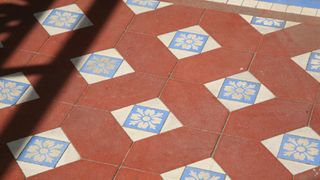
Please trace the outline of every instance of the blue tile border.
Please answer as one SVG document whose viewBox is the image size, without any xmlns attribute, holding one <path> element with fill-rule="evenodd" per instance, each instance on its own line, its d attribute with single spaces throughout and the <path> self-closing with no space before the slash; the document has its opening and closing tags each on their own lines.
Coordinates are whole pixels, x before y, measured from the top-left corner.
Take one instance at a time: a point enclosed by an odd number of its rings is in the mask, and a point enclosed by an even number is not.
<svg viewBox="0 0 320 180">
<path fill-rule="evenodd" d="M 126 4 L 127 3 L 129 5 L 131 5 L 143 7 L 152 9 L 156 9 L 160 3 L 160 1 L 154 0 L 127 0 Z"/>
<path fill-rule="evenodd" d="M 313 8 L 320 9 L 320 1 L 318 0 L 258 0 L 264 2 L 275 3 L 289 5 L 303 7 L 309 8 Z"/>
<path fill-rule="evenodd" d="M 320 53 L 314 52 L 312 52 L 309 57 L 307 65 L 306 70 L 312 72 L 320 73 Z"/>
</svg>

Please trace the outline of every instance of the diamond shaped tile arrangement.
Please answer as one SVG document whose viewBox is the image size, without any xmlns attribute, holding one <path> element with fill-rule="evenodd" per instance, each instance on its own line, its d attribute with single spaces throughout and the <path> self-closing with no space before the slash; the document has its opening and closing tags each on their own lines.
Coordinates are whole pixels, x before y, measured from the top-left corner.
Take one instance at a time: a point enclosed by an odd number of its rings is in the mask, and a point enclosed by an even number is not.
<svg viewBox="0 0 320 180">
<path fill-rule="evenodd" d="M 207 33 L 198 25 L 186 28 L 176 31 L 157 36 L 163 44 L 179 59 L 180 59 L 188 57 L 199 54 L 216 49 L 221 47 L 219 43 L 217 42 Z"/>
<path fill-rule="evenodd" d="M 206 88 L 230 111 L 233 111 L 259 103 L 275 98 L 274 94 L 269 90 L 250 73 L 247 71 L 217 80 L 212 81 L 205 84 Z"/>
<path fill-rule="evenodd" d="M 320 82 L 320 49 L 318 50 L 317 50 L 302 54 L 291 58 L 293 61 L 303 69 L 310 75 L 319 82 Z"/>
<path fill-rule="evenodd" d="M 101 51 L 96 52 L 82 56 L 71 59 L 72 62 L 83 77 L 89 84 L 95 83 L 121 76 L 134 72 L 133 68 L 124 59 L 117 50 L 113 48 L 114 49 L 109 49 Z"/>
<path fill-rule="evenodd" d="M 76 161 L 80 159 L 79 155 L 75 149 L 72 144 L 66 136 L 61 128 L 57 128 L 45 132 L 23 138 L 7 143 L 8 146 L 15 159 L 26 177 L 29 177 L 61 166 Z"/>
<path fill-rule="evenodd" d="M 79 7 L 75 4 L 70 4 L 72 5 L 69 5 L 53 9 L 33 14 L 39 22 L 49 34 L 50 35 L 54 35 L 86 27 L 94 25 L 92 23 L 86 16 Z"/>
<path fill-rule="evenodd" d="M 279 161 L 294 175 L 298 174 L 303 172 L 320 166 L 320 137 L 314 130 L 309 127 L 302 127 L 304 128 L 297 129 L 274 137 L 264 140 L 261 142 L 277 159 Z"/>
<path fill-rule="evenodd" d="M 230 178 L 224 171 L 215 161 L 215 160 L 211 158 L 207 158 L 207 159 L 202 160 L 176 169 L 165 173 L 161 174 L 161 177 L 165 180 L 175 180 L 179 179 L 181 180 L 202 179 L 227 180 L 231 180 Z"/>
<path fill-rule="evenodd" d="M 253 27 L 262 34 L 264 35 L 270 33 L 282 30 L 283 29 L 294 26 L 299 24 L 301 23 L 296 22 L 288 21 L 277 19 L 263 17 L 253 16 L 241 14 L 239 15 L 244 19 Z"/>
<path fill-rule="evenodd" d="M 161 8 L 166 7 L 172 5 L 172 3 L 165 2 L 156 0 L 123 0 L 128 7 L 136 14 L 139 14 L 155 10 Z"/>
<path fill-rule="evenodd" d="M 182 127 L 182 125 L 178 119 L 174 115 L 165 105 L 159 98 L 155 98 L 147 101 L 126 107 L 113 111 L 112 110 L 112 114 L 116 120 L 122 127 L 132 140 L 132 141 L 136 141 L 163 133 L 177 128 Z"/>
<path fill-rule="evenodd" d="M 15 73 L 13 74 L 12 74 L 0 77 L 0 109 L 7 107 L 12 106 L 40 98 L 28 80 L 23 74 L 24 73 Z"/>
</svg>

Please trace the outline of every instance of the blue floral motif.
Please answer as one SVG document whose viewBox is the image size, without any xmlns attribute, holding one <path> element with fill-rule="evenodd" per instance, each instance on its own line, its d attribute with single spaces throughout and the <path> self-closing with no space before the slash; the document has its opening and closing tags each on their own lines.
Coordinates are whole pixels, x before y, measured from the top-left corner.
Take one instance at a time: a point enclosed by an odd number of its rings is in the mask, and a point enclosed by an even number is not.
<svg viewBox="0 0 320 180">
<path fill-rule="evenodd" d="M 23 83 L 9 80 L 4 79 L 0 79 L 0 103 L 2 103 L 12 105 L 16 104 L 30 85 L 28 84 Z"/>
<path fill-rule="evenodd" d="M 80 72 L 82 72 L 96 75 L 103 76 L 108 78 L 112 78 L 122 63 L 123 61 L 123 59 L 116 58 L 112 57 L 99 55 L 97 54 L 91 54 L 88 59 L 85 63 L 80 70 Z"/>
<path fill-rule="evenodd" d="M 20 155 L 19 154 L 18 160 L 26 162 L 40 165 L 54 168 L 55 167 L 67 148 L 69 144 L 68 142 L 41 137 L 37 136 L 33 136 L 24 149 Z"/>
<path fill-rule="evenodd" d="M 209 37 L 210 36 L 206 35 L 194 33 L 179 31 L 178 30 L 175 34 L 175 35 L 169 46 L 169 48 L 182 50 L 186 50 L 187 51 L 201 53 Z"/>
<path fill-rule="evenodd" d="M 254 104 L 255 101 L 257 96 L 260 89 L 261 84 L 260 83 L 252 82 L 241 80 L 229 78 L 226 78 L 224 81 L 219 93 L 218 98 L 229 100 L 236 101 L 249 104 Z"/>
<path fill-rule="evenodd" d="M 212 171 L 202 169 L 188 166 L 185 168 L 181 177 L 180 180 L 225 180 L 226 176 L 225 174 L 220 173 Z"/>
<path fill-rule="evenodd" d="M 255 25 L 271 27 L 276 28 L 281 28 L 281 29 L 285 27 L 286 23 L 286 21 L 282 20 L 274 19 L 270 18 L 258 17 L 253 17 L 251 21 L 251 24 Z"/>
<path fill-rule="evenodd" d="M 151 132 L 159 134 L 166 120 L 169 115 L 169 111 L 159 109 L 151 108 L 139 105 L 135 105 L 128 116 L 123 126 L 129 128 L 131 128 L 144 131 Z"/>
<path fill-rule="evenodd" d="M 320 71 L 320 53 L 312 52 L 309 58 L 306 69 L 308 71 L 315 72 L 319 73 Z"/>
<path fill-rule="evenodd" d="M 75 28 L 84 14 L 63 10 L 57 9 L 55 9 L 51 11 L 51 12 L 47 17 L 43 23 L 43 25 L 55 27 L 60 28 L 67 29 L 71 30 Z"/>
<path fill-rule="evenodd" d="M 277 157 L 279 158 L 293 161 L 318 166 L 320 165 L 320 140 L 309 138 L 294 135 L 286 134 L 283 137 L 279 152 L 278 153 Z"/>
<path fill-rule="evenodd" d="M 132 5 L 144 7 L 152 9 L 156 9 L 158 6 L 160 2 L 161 1 L 155 0 L 127 0 L 127 4 Z"/>
</svg>

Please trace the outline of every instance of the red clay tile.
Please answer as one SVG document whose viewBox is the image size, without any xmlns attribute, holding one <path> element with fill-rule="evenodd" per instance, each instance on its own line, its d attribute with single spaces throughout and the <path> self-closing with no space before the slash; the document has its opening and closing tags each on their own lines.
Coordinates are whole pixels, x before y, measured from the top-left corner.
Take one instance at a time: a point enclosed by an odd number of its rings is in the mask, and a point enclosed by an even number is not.
<svg viewBox="0 0 320 180">
<path fill-rule="evenodd" d="M 131 168 L 135 168 L 156 173 L 162 173 L 191 163 L 209 157 L 218 136 L 215 134 L 211 134 L 209 133 L 182 127 L 178 129 L 149 138 L 135 143 L 129 153 L 125 161 L 124 165 Z"/>
<path fill-rule="evenodd" d="M 24 179 L 24 176 L 18 165 L 15 161 L 13 156 L 9 150 L 6 145 L 1 143 L 0 146 L 0 157 L 1 161 L 0 166 L 0 179 L 9 180 L 19 180 Z"/>
<path fill-rule="evenodd" d="M 292 175 L 260 142 L 252 141 L 245 139 L 237 137 L 231 136 L 222 136 L 217 149 L 215 153 L 214 158 L 217 162 L 225 171 L 232 179 L 241 180 L 253 180 L 257 179 L 262 180 L 269 180 L 273 179 L 282 180 L 287 180 L 292 179 Z"/>
<path fill-rule="evenodd" d="M 207 130 L 220 132 L 224 125 L 228 115 L 228 111 L 224 108 L 222 104 L 217 101 L 212 95 L 203 85 L 193 84 L 189 83 L 170 80 L 166 86 L 160 99 L 164 102 L 180 121 L 184 126 L 185 126 Z"/>
<path fill-rule="evenodd" d="M 11 54 L 6 54 L 12 50 L 5 48 L 1 48 L 0 51 L 0 60 L 1 58 L 0 65 L 1 69 L 5 69 L 5 74 L 2 71 L 4 70 L 1 70 L 1 74 L 3 75 L 12 74 L 10 73 L 15 73 L 20 70 L 18 69 L 20 68 L 24 68 L 34 55 L 35 54 L 30 52 L 18 50 L 15 51 Z M 13 70 L 10 70 L 11 69 Z"/>
<path fill-rule="evenodd" d="M 66 165 L 60 167 L 31 177 L 27 179 L 30 180 L 40 180 L 44 179 L 49 180 L 57 180 L 55 179 L 64 180 L 68 180 L 72 179 L 83 180 L 93 179 L 98 180 L 112 179 L 116 171 L 116 167 L 110 165 L 82 160 L 76 162 Z"/>
<path fill-rule="evenodd" d="M 105 111 L 80 107 L 76 107 L 71 113 L 61 126 L 66 134 L 77 150 L 82 158 L 107 163 L 118 165 L 122 162 L 131 144 L 131 140 L 130 139 L 123 130 L 113 118 L 111 114 Z"/>
<path fill-rule="evenodd" d="M 250 63 L 252 58 L 252 54 L 247 53 L 243 53 L 230 50 L 223 48 L 215 50 L 205 53 L 187 58 L 179 61 L 174 71 L 173 78 L 176 79 L 203 84 L 208 82 L 229 76 L 246 70 Z"/>
<path fill-rule="evenodd" d="M 312 105 L 303 103 L 299 103 L 285 100 L 277 98 L 246 108 L 233 112 L 232 112 L 225 130 L 226 134 L 234 136 L 239 136 L 260 141 L 283 133 L 306 126 L 308 124 L 309 116 L 311 111 Z"/>
<path fill-rule="evenodd" d="M 78 103 L 80 105 L 90 106 L 103 109 L 112 110 L 118 109 L 129 105 L 145 101 L 158 96 L 165 82 L 165 79 L 160 78 L 142 73 L 136 73 L 131 74 L 100 82 L 89 86 L 81 97 Z"/>
<path fill-rule="evenodd" d="M 160 180 L 162 179 L 159 174 L 155 174 L 147 172 L 135 170 L 127 168 L 121 168 L 118 173 L 115 179 L 118 180 L 137 180 L 141 179 L 156 180 Z"/>
<path fill-rule="evenodd" d="M 294 176 L 294 180 L 316 180 L 320 179 L 320 167 L 316 168 L 315 168 L 305 172 L 298 174 Z"/>
<path fill-rule="evenodd" d="M 171 53 L 158 39 L 158 38 L 140 34 L 132 33 L 125 33 L 125 34 L 116 47 L 123 56 L 133 68 L 136 71 L 144 72 L 161 75 L 162 76 L 168 76 L 172 70 L 177 61 L 177 59 Z"/>
<path fill-rule="evenodd" d="M 195 8 L 184 6 L 172 5 L 174 6 L 170 6 L 158 9 L 157 10 L 137 15 L 134 19 L 132 23 L 129 27 L 129 31 L 144 33 L 154 35 L 158 35 L 166 33 L 198 24 L 203 11 L 202 9 Z"/>
<path fill-rule="evenodd" d="M 288 99 L 296 101 L 301 101 L 311 103 L 309 102 L 313 102 L 317 94 L 317 91 L 319 86 L 318 82 L 309 75 L 301 68 L 288 57 L 279 57 L 263 55 L 258 54 L 253 61 L 253 63 L 250 71 L 254 74 L 256 78 L 260 80 L 264 85 L 268 87 L 270 91 L 274 93 L 276 97 Z"/>
<path fill-rule="evenodd" d="M 319 135 L 320 133 L 320 104 L 316 104 L 314 107 L 312 114 L 310 118 L 310 124 L 311 128 L 317 132 Z"/>
<path fill-rule="evenodd" d="M 206 10 L 202 19 L 201 18 L 200 26 L 208 33 L 223 47 L 244 51 L 255 52 L 263 36 L 252 27 L 240 16 L 238 14 L 222 12 L 211 10 Z"/>
</svg>

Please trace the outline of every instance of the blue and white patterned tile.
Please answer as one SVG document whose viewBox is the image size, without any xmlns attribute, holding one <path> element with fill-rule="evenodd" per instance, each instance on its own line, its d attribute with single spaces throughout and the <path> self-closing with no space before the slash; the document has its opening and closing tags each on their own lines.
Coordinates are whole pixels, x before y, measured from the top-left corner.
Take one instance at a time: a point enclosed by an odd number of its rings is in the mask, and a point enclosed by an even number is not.
<svg viewBox="0 0 320 180">
<path fill-rule="evenodd" d="M 71 5 L 61 7 L 37 13 L 34 14 L 35 17 L 49 34 L 50 35 L 54 35 L 86 27 L 94 25 L 92 23 L 86 16 L 79 7 L 75 4 L 71 4 Z"/>
<path fill-rule="evenodd" d="M 187 28 L 172 32 L 157 36 L 167 48 L 179 59 L 185 58 L 188 57 L 199 54 L 216 49 L 221 47 L 219 43 L 216 41 L 198 25 L 190 27 Z"/>
<path fill-rule="evenodd" d="M 12 74 L 5 76 L 0 77 L 0 109 L 12 106 L 40 98 L 28 80 L 23 74 L 24 73 L 14 73 L 16 74 Z"/>
<path fill-rule="evenodd" d="M 302 127 L 304 128 L 297 129 L 274 137 L 261 141 L 261 142 L 277 159 L 279 161 L 294 175 L 301 173 L 306 171 L 320 166 L 320 136 L 313 130 L 309 127 Z"/>
<path fill-rule="evenodd" d="M 7 147 L 8 146 L 16 161 L 20 167 L 26 177 L 29 177 L 43 172 L 48 171 L 61 166 L 75 161 L 80 160 L 80 156 L 72 144 L 66 136 L 61 128 L 57 128 L 45 132 L 23 138 L 7 143 Z"/>
<path fill-rule="evenodd" d="M 96 52 L 79 57 L 71 59 L 72 62 L 83 77 L 89 85 L 95 83 L 114 78 L 134 72 L 133 69 L 115 48 L 105 50 Z"/>
<path fill-rule="evenodd" d="M 123 0 L 128 7 L 136 14 L 139 14 L 155 10 L 161 8 L 166 7 L 172 5 L 172 3 L 159 1 L 160 0 Z"/>
<path fill-rule="evenodd" d="M 246 71 L 241 73 L 207 83 L 205 85 L 208 90 L 230 111 L 234 111 L 246 107 L 266 101 L 275 98 L 274 94 L 250 73 L 251 72 Z"/>
<path fill-rule="evenodd" d="M 277 19 L 261 17 L 246 15 L 240 14 L 240 16 L 244 19 L 253 27 L 259 32 L 264 35 L 270 33 L 282 30 L 283 29 L 294 26 L 299 24 L 301 23 L 296 22 L 288 21 Z"/>
<path fill-rule="evenodd" d="M 136 141 L 153 136 L 172 130 L 183 126 L 175 116 L 165 105 L 159 98 L 155 98 L 144 102 L 128 106 L 111 112 L 114 117 L 131 139 L 132 141 Z"/>
<path fill-rule="evenodd" d="M 207 158 L 207 159 L 202 160 L 173 170 L 165 173 L 161 174 L 161 177 L 165 180 L 178 180 L 176 179 L 185 180 L 214 180 L 229 180 L 231 179 L 224 171 L 215 161 L 215 160 L 211 158 Z"/>
<path fill-rule="evenodd" d="M 291 59 L 305 71 L 315 79 L 319 82 L 320 82 L 320 49 L 318 50 L 317 50 L 293 57 Z"/>
</svg>

